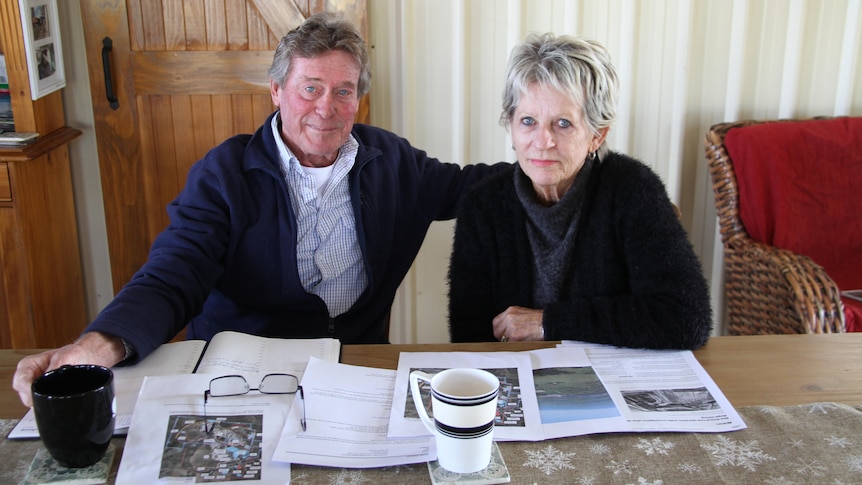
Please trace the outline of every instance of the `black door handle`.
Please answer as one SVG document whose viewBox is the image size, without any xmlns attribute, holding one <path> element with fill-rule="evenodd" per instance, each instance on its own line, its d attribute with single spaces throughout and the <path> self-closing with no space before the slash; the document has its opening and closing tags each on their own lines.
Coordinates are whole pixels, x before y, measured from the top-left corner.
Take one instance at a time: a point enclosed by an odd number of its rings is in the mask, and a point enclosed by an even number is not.
<svg viewBox="0 0 862 485">
<path fill-rule="evenodd" d="M 112 41 L 109 37 L 105 37 L 102 42 L 103 43 L 102 54 L 102 59 L 104 78 L 105 83 L 106 97 L 112 109 L 116 111 L 119 107 L 118 99 L 114 93 L 111 73 L 110 60 L 110 54 L 112 50 Z"/>
</svg>

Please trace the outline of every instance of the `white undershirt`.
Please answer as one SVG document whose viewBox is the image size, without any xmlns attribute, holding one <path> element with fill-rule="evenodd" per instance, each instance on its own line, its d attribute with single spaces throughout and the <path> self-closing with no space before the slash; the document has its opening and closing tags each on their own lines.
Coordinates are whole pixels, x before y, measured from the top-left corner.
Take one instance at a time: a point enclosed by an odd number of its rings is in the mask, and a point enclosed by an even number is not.
<svg viewBox="0 0 862 485">
<path fill-rule="evenodd" d="M 333 173 L 334 164 L 324 167 L 312 167 L 302 166 L 302 169 L 305 173 L 313 178 L 317 194 L 317 198 L 315 202 L 316 206 L 320 208 L 320 201 L 323 199 L 325 191 Z"/>
</svg>

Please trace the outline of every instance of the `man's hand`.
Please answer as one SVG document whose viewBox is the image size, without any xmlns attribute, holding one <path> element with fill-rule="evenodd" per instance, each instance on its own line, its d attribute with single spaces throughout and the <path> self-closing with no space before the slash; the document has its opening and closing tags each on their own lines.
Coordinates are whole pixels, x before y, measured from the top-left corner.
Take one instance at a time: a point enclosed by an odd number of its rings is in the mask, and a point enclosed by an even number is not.
<svg viewBox="0 0 862 485">
<path fill-rule="evenodd" d="M 120 338 L 99 332 L 90 332 L 85 334 L 75 342 L 63 347 L 24 357 L 18 364 L 13 379 L 13 387 L 18 393 L 23 404 L 32 408 L 31 384 L 34 380 L 46 372 L 64 365 L 91 364 L 111 367 L 121 361 L 125 356 L 125 348 Z"/>
<path fill-rule="evenodd" d="M 543 317 L 543 310 L 539 310 L 515 306 L 511 306 L 498 315 L 493 320 L 493 332 L 496 338 L 501 341 L 540 341 L 544 340 Z"/>
</svg>

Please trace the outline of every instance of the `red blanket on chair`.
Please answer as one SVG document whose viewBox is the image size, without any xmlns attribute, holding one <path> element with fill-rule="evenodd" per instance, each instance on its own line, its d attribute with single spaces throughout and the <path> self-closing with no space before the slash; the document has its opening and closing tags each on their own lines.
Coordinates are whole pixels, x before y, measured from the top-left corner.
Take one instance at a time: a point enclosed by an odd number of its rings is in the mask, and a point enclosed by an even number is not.
<svg viewBox="0 0 862 485">
<path fill-rule="evenodd" d="M 862 289 L 862 118 L 837 118 L 826 120 L 767 123 L 729 130 L 724 142 L 733 161 L 740 194 L 740 217 L 749 235 L 755 240 L 806 255 L 822 266 L 841 290 Z M 862 302 L 843 298 L 848 331 L 862 331 Z"/>
</svg>

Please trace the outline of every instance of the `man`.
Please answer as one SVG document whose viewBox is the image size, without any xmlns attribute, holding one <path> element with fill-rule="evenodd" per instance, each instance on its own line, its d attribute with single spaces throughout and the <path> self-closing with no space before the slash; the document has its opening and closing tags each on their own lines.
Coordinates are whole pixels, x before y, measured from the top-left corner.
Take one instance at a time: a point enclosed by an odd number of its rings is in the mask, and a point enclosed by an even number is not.
<svg viewBox="0 0 862 485">
<path fill-rule="evenodd" d="M 312 17 L 281 39 L 270 70 L 272 100 L 279 109 L 252 135 L 239 135 L 221 143 L 191 168 L 184 189 L 168 207 L 171 223 L 155 240 L 147 262 L 74 344 L 21 359 L 12 383 L 24 403 L 30 406 L 30 384 L 41 373 L 64 364 L 90 363 L 108 366 L 139 361 L 188 325 L 187 338 L 208 339 L 223 329 L 290 338 L 335 337 L 346 343 L 387 343 L 386 325 L 394 294 L 419 249 L 431 221 L 454 218 L 458 201 L 467 188 L 492 170 L 485 164 L 463 168 L 437 161 L 390 132 L 352 123 L 361 98 L 371 86 L 366 46 L 353 26 L 323 13 Z"/>
</svg>

